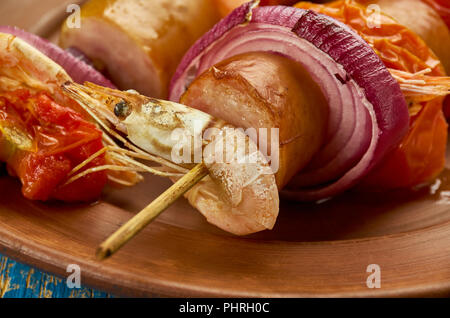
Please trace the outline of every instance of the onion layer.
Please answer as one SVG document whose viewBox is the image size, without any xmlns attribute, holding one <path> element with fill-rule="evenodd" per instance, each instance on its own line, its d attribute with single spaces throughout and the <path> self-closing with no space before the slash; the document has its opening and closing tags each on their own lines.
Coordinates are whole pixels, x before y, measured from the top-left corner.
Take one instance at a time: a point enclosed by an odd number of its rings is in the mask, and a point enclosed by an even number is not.
<svg viewBox="0 0 450 318">
<path fill-rule="evenodd" d="M 324 146 L 314 157 L 308 167 L 294 178 L 283 192 L 285 196 L 297 200 L 319 200 L 335 195 L 353 186 L 377 164 L 382 160 L 385 155 L 397 145 L 408 130 L 409 117 L 406 103 L 398 84 L 372 49 L 363 39 L 347 26 L 329 17 L 307 10 L 281 6 L 267 7 L 254 7 L 254 1 L 236 9 L 194 44 L 184 57 L 171 81 L 170 99 L 177 102 L 193 79 L 218 62 L 238 54 L 256 51 L 276 52 L 301 64 L 318 84 L 327 100 L 329 108 L 328 139 Z"/>
<path fill-rule="evenodd" d="M 25 41 L 43 53 L 66 70 L 68 74 L 75 82 L 80 83 L 87 81 L 100 85 L 112 88 L 116 87 L 106 78 L 92 67 L 85 62 L 60 48 L 54 44 L 36 35 L 27 32 L 15 27 L 7 26 L 0 26 L 0 32 L 13 35 Z"/>
</svg>

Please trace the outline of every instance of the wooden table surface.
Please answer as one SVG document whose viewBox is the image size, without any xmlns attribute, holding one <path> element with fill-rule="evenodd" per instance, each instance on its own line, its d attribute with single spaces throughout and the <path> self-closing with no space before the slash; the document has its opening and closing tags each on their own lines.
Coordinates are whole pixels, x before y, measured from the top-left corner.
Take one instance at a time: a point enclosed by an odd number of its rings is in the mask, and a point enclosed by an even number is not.
<svg viewBox="0 0 450 318">
<path fill-rule="evenodd" d="M 113 295 L 82 286 L 81 288 L 68 288 L 66 284 L 66 279 L 42 272 L 36 269 L 17 262 L 5 256 L 0 254 L 0 297 L 3 298 L 108 298 Z"/>
</svg>

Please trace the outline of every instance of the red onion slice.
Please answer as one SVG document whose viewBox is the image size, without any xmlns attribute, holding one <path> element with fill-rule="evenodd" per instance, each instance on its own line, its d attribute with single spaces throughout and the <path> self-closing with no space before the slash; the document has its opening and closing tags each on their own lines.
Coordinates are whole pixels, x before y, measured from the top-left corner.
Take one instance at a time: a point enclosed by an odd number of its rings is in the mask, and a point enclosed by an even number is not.
<svg viewBox="0 0 450 318">
<path fill-rule="evenodd" d="M 283 192 L 285 196 L 298 200 L 319 200 L 335 195 L 353 186 L 383 159 L 385 155 L 397 145 L 408 130 L 409 115 L 405 101 L 398 84 L 372 49 L 364 40 L 347 26 L 327 16 L 308 10 L 281 6 L 253 8 L 253 3 L 247 3 L 234 11 L 194 44 L 182 60 L 171 82 L 170 91 L 170 99 L 177 102 L 192 80 L 213 65 L 231 56 L 252 51 L 263 51 L 279 53 L 303 65 L 320 87 L 330 106 L 330 117 L 328 131 L 328 140 L 304 172 L 295 177 Z"/>
<path fill-rule="evenodd" d="M 77 83 L 83 83 L 87 81 L 100 85 L 112 88 L 116 87 L 105 77 L 99 72 L 85 62 L 60 48 L 54 44 L 36 35 L 27 32 L 15 27 L 7 26 L 0 26 L 0 32 L 13 35 L 25 41 L 43 53 L 66 70 L 69 76 Z"/>
<path fill-rule="evenodd" d="M 361 134 L 360 131 L 370 132 L 372 123 L 369 113 L 364 109 L 364 105 L 357 105 L 361 98 L 355 93 L 353 100 L 356 109 L 347 109 L 351 107 L 344 108 L 343 113 L 353 111 L 356 118 L 356 124 L 354 122 L 352 134 L 348 140 L 342 139 L 331 140 L 322 150 L 318 152 L 309 165 L 292 179 L 290 183 L 291 187 L 304 187 L 317 186 L 339 178 L 347 171 L 353 167 L 364 154 L 367 150 L 370 144 L 371 134 Z"/>
<path fill-rule="evenodd" d="M 74 47 L 69 47 L 64 51 L 69 53 L 73 56 L 79 60 L 80 60 L 88 65 L 92 67 L 94 67 L 94 65 L 92 61 L 81 51 L 78 49 Z"/>
</svg>

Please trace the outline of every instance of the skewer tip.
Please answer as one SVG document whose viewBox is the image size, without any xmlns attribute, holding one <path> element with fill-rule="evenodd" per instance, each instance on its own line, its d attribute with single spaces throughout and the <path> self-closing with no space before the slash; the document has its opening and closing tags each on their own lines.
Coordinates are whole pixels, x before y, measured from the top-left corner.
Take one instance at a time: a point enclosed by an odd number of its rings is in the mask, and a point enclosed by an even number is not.
<svg viewBox="0 0 450 318">
<path fill-rule="evenodd" d="M 101 261 L 106 259 L 112 255 L 112 253 L 110 249 L 109 248 L 105 248 L 101 246 L 100 245 L 97 249 L 95 254 L 97 259 Z"/>
</svg>

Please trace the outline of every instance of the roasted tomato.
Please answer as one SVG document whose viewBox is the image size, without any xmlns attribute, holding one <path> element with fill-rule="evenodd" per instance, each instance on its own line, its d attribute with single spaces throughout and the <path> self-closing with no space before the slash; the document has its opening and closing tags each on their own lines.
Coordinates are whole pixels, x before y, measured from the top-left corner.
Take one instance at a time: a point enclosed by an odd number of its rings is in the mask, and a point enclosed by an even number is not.
<svg viewBox="0 0 450 318">
<path fill-rule="evenodd" d="M 102 132 L 92 123 L 84 119 L 81 115 L 70 108 L 59 105 L 55 102 L 45 93 L 31 93 L 26 90 L 18 90 L 0 94 L 0 160 L 7 163 L 7 168 L 10 174 L 18 177 L 22 183 L 22 192 L 26 198 L 34 200 L 43 200 L 56 199 L 66 201 L 89 201 L 98 198 L 107 180 L 105 172 L 96 172 L 85 176 L 72 183 L 63 185 L 68 179 L 73 168 L 81 163 L 103 147 L 102 142 Z M 87 164 L 83 169 L 86 169 L 104 164 L 104 156 L 99 156 Z"/>
</svg>

